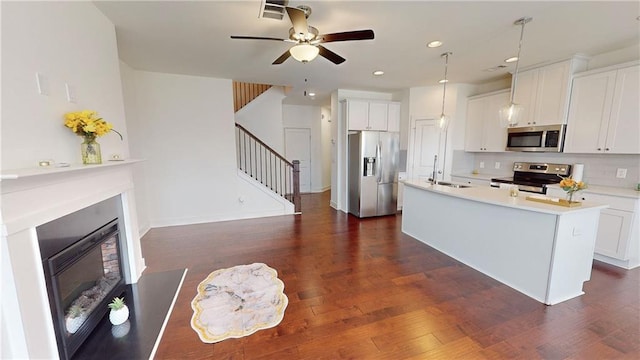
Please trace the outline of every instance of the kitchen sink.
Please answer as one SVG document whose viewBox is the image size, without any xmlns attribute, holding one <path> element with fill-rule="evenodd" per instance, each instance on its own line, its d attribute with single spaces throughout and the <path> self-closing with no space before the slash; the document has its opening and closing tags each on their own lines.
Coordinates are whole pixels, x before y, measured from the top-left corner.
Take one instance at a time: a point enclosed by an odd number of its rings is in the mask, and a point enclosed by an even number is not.
<svg viewBox="0 0 640 360">
<path fill-rule="evenodd" d="M 455 188 L 467 188 L 471 187 L 470 185 L 458 184 L 456 184 L 448 182 L 437 182 L 437 185 L 445 186 Z"/>
</svg>

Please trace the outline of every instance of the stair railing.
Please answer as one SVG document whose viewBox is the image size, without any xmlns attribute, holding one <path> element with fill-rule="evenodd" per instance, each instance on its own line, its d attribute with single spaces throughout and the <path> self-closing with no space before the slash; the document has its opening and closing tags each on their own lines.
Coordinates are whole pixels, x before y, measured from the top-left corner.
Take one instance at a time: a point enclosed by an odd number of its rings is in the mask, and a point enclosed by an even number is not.
<svg viewBox="0 0 640 360">
<path fill-rule="evenodd" d="M 238 168 L 245 173 L 294 205 L 294 210 L 297 214 L 301 212 L 301 204 L 299 180 L 299 160 L 294 160 L 290 162 L 250 132 L 240 125 L 236 123 L 236 137 L 237 159 Z"/>
</svg>

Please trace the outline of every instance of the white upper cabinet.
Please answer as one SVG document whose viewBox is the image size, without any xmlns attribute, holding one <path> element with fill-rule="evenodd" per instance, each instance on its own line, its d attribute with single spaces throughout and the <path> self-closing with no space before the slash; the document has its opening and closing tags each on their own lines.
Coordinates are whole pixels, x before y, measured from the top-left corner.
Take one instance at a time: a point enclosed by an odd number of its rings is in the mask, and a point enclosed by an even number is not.
<svg viewBox="0 0 640 360">
<path fill-rule="evenodd" d="M 369 126 L 368 130 L 376 130 L 385 131 L 387 130 L 388 116 L 388 107 L 387 103 L 379 102 L 369 102 Z"/>
<path fill-rule="evenodd" d="M 368 130 L 369 124 L 369 102 L 362 100 L 349 100 L 345 101 L 346 113 L 348 124 L 350 130 Z"/>
<path fill-rule="evenodd" d="M 566 123 L 569 101 L 571 78 L 572 74 L 586 69 L 586 60 L 579 58 L 572 59 L 524 71 L 518 73 L 514 97 L 514 102 L 523 106 L 523 115 L 517 126 L 552 125 Z"/>
<path fill-rule="evenodd" d="M 401 113 L 400 109 L 401 109 L 400 103 L 396 102 L 392 102 L 388 104 L 388 118 L 387 131 L 392 132 L 400 132 L 400 117 Z"/>
<path fill-rule="evenodd" d="M 640 154 L 640 64 L 628 67 L 600 72 L 592 72 L 574 77 L 564 151 L 570 153 L 601 153 L 624 154 Z"/>
<path fill-rule="evenodd" d="M 509 91 L 503 91 L 486 95 L 475 96 L 468 99 L 467 108 L 467 117 L 465 133 L 465 151 L 474 152 L 504 152 L 507 138 L 507 130 L 500 123 L 498 114 L 500 108 L 509 102 Z"/>
<path fill-rule="evenodd" d="M 368 130 L 379 131 L 399 131 L 400 123 L 400 104 L 396 102 L 359 100 L 349 99 L 344 101 L 346 108 L 346 118 L 349 130 L 359 130 L 364 131 Z"/>
</svg>

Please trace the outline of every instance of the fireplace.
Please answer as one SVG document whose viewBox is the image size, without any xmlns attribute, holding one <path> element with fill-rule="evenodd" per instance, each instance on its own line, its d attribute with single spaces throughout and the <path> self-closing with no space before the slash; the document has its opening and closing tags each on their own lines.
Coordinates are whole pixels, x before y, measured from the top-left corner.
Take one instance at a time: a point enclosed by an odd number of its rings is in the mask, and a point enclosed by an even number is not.
<svg viewBox="0 0 640 360">
<path fill-rule="evenodd" d="M 69 360 L 107 312 L 109 303 L 114 296 L 118 296 L 123 292 L 125 283 L 123 277 L 120 247 L 120 233 L 116 198 L 112 198 L 37 227 L 37 230 L 49 300 L 60 358 Z"/>
<path fill-rule="evenodd" d="M 60 352 L 56 332 L 59 326 L 53 322 L 57 314 L 52 313 L 43 258 L 49 258 L 63 249 L 50 247 L 49 242 L 41 241 L 42 227 L 48 223 L 109 199 L 115 204 L 116 215 L 109 217 L 92 216 L 77 225 L 67 226 L 65 230 L 71 230 L 71 235 L 52 236 L 63 240 L 65 248 L 117 218 L 118 226 L 118 246 L 122 276 L 126 284 L 138 283 L 145 266 L 140 245 L 140 230 L 138 226 L 133 180 L 134 167 L 138 160 L 126 160 L 91 166 L 74 165 L 63 168 L 46 168 L 3 170 L 0 177 L 2 198 L 0 216 L 0 265 L 3 287 L 0 301 L 3 315 L 0 319 L 0 331 L 3 335 L 0 358 L 42 358 L 51 359 L 60 358 Z M 94 223 L 92 219 L 101 219 Z"/>
</svg>

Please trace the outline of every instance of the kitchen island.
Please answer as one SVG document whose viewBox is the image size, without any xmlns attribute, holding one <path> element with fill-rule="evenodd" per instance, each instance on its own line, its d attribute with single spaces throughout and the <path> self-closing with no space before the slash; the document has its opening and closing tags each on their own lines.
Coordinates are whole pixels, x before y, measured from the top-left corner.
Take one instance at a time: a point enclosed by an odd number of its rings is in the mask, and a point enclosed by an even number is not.
<svg viewBox="0 0 640 360">
<path fill-rule="evenodd" d="M 521 192 L 518 197 L 510 197 L 507 189 L 484 187 L 455 188 L 439 185 L 433 185 L 423 180 L 405 181 L 402 227 L 403 232 L 432 247 L 536 300 L 551 305 L 582 295 L 583 282 L 590 279 L 596 235 L 600 210 L 608 206 L 592 203 L 584 203 L 576 207 L 565 207 L 526 200 L 527 193 Z"/>
</svg>

